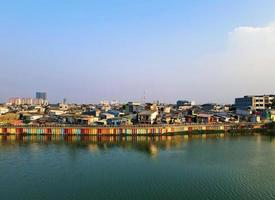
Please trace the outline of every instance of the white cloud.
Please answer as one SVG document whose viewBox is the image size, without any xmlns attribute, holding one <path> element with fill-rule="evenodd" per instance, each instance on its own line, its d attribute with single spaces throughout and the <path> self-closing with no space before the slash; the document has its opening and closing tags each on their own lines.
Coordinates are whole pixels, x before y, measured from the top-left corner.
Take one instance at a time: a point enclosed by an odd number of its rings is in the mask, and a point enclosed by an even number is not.
<svg viewBox="0 0 275 200">
<path fill-rule="evenodd" d="M 249 56 L 250 60 L 252 55 L 253 55 L 253 60 L 257 59 L 264 60 L 274 56 L 275 44 L 275 24 L 270 24 L 270 25 L 263 27 L 239 27 L 234 29 L 234 31 L 229 34 L 230 49 L 229 50 L 242 55 Z"/>
<path fill-rule="evenodd" d="M 228 34 L 227 48 L 222 52 L 217 53 L 207 57 L 206 59 L 202 59 L 201 67 L 203 71 L 200 76 L 200 79 L 206 82 L 204 86 L 207 90 L 211 90 L 210 94 L 216 97 L 217 101 L 224 102 L 230 100 L 233 102 L 235 96 L 239 95 L 269 93 L 275 93 L 275 22 L 262 27 L 253 27 L 245 26 L 236 28 Z M 208 79 L 204 77 L 210 77 Z"/>
</svg>

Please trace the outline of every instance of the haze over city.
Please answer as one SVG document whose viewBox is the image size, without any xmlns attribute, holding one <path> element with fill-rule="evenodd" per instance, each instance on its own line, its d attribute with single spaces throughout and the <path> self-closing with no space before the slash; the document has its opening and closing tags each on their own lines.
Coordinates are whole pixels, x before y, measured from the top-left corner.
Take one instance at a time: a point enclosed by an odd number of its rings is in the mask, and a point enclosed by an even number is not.
<svg viewBox="0 0 275 200">
<path fill-rule="evenodd" d="M 97 102 L 103 99 L 125 101 L 135 100 L 142 101 L 145 95 L 148 101 L 157 100 L 165 102 L 174 102 L 178 99 L 194 100 L 199 103 L 208 102 L 233 103 L 235 97 L 250 94 L 274 94 L 274 88 L 273 78 L 275 71 L 275 1 L 271 0 L 260 1 L 254 0 L 245 0 L 238 2 L 228 1 L 170 1 L 152 0 L 128 1 L 124 0 L 92 1 L 23 1 L 1 1 L 0 12 L 0 80 L 1 102 L 5 102 L 10 97 L 18 96 L 31 97 L 35 91 L 46 91 L 50 101 L 56 102 L 61 101 L 64 96 L 71 102 L 85 103 L 90 102 Z"/>
</svg>

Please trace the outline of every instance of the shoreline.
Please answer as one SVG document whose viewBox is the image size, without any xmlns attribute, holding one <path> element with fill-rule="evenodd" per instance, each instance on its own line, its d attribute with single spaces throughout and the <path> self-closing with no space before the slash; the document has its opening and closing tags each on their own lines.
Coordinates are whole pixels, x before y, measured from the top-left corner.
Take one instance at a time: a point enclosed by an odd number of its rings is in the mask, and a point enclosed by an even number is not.
<svg viewBox="0 0 275 200">
<path fill-rule="evenodd" d="M 0 133 L 0 136 L 18 135 L 19 136 L 96 136 L 101 137 L 99 136 L 104 136 L 108 137 L 109 136 L 120 137 L 131 136 L 129 137 L 148 136 L 152 137 L 163 136 L 174 136 L 183 135 L 181 136 L 190 135 L 212 135 L 216 134 L 235 135 L 249 135 L 257 133 L 265 135 L 275 135 L 275 130 L 273 129 L 233 129 L 231 130 L 199 130 L 187 131 L 177 132 L 157 133 L 148 133 L 142 134 L 144 133 L 136 134 L 129 134 L 125 133 L 117 134 L 103 134 L 105 133 L 98 134 L 100 133 L 94 134 L 62 134 L 42 133 L 8 133 L 10 132 L 4 133 Z"/>
<path fill-rule="evenodd" d="M 254 123 L 241 123 L 237 124 L 233 123 L 210 123 L 208 124 L 192 124 L 166 125 L 168 124 L 154 125 L 144 124 L 124 126 L 95 126 L 61 125 L 43 126 L 45 125 L 4 125 L 0 126 L 0 135 L 66 135 L 75 135 L 108 136 L 155 136 L 178 135 L 187 135 L 194 134 L 192 135 L 211 134 L 219 134 L 223 133 L 230 134 L 249 134 L 257 132 L 263 134 L 270 135 L 275 134 L 275 129 L 272 127 L 266 126 L 266 124 Z"/>
</svg>

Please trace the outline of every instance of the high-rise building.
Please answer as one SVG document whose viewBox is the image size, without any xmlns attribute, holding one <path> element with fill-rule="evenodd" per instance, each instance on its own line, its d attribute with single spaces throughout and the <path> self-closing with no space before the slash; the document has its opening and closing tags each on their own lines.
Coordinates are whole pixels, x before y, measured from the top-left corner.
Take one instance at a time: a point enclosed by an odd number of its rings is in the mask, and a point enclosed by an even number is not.
<svg viewBox="0 0 275 200">
<path fill-rule="evenodd" d="M 245 109 L 260 110 L 267 109 L 271 108 L 273 100 L 274 100 L 275 96 L 275 95 L 257 95 L 255 96 L 245 96 L 241 98 L 236 98 L 235 101 L 235 107 L 238 109 Z"/>
<path fill-rule="evenodd" d="M 36 99 L 41 99 L 46 100 L 47 98 L 47 93 L 45 92 L 36 92 Z"/>
<path fill-rule="evenodd" d="M 40 98 L 41 99 L 25 98 L 20 98 L 16 97 L 14 98 L 10 98 L 7 103 L 13 105 L 41 105 L 46 103 L 48 102 L 44 100 Z"/>
<path fill-rule="evenodd" d="M 67 104 L 67 99 L 65 98 L 64 97 L 62 103 L 65 104 Z"/>
</svg>

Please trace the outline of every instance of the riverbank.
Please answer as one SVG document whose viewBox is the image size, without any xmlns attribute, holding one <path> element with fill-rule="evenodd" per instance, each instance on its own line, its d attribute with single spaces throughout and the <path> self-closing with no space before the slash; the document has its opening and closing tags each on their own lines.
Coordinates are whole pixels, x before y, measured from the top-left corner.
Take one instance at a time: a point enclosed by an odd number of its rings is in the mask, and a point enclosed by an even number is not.
<svg viewBox="0 0 275 200">
<path fill-rule="evenodd" d="M 39 126 L 8 126 L 0 128 L 0 134 L 28 134 L 32 135 L 34 134 L 38 135 L 42 134 L 63 135 L 156 135 L 173 134 L 185 132 L 202 131 L 225 131 L 230 129 L 230 125 L 226 124 L 186 124 L 182 125 L 149 125 L 127 126 L 120 126 L 116 127 L 108 126 L 97 127 L 81 126 L 55 126 L 51 127 Z"/>
<path fill-rule="evenodd" d="M 145 125 L 123 126 L 101 126 L 97 127 L 65 125 L 59 126 L 4 126 L 0 127 L 0 134 L 29 135 L 93 135 L 97 136 L 104 135 L 108 136 L 127 135 L 133 136 L 144 135 L 152 136 L 157 135 L 177 135 L 200 134 L 208 134 L 231 133 L 239 133 L 243 132 L 247 134 L 251 132 L 259 132 L 266 133 L 268 129 L 265 127 L 264 129 L 262 124 L 243 123 L 241 124 L 218 123 L 214 124 L 193 124 L 171 125 Z"/>
</svg>

